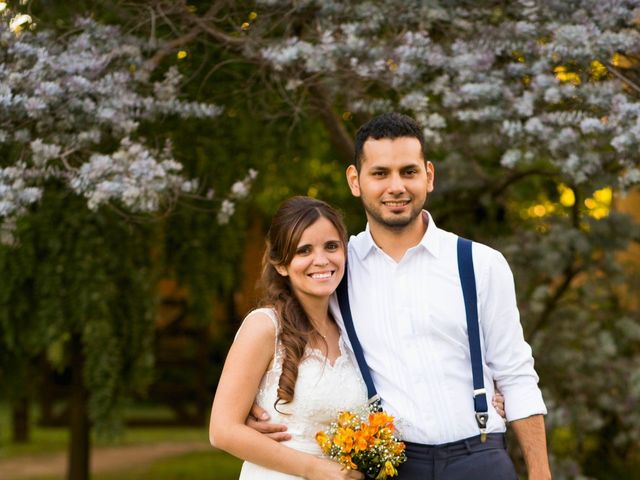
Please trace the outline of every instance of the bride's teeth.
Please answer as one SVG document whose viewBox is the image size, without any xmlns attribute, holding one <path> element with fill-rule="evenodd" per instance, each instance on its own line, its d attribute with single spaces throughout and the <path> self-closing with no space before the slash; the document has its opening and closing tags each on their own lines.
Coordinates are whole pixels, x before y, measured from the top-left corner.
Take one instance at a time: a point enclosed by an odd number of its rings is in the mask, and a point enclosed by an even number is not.
<svg viewBox="0 0 640 480">
<path fill-rule="evenodd" d="M 312 274 L 311 277 L 315 279 L 322 279 L 331 277 L 332 273 L 331 272 L 327 272 L 327 273 L 316 274 Z"/>
</svg>

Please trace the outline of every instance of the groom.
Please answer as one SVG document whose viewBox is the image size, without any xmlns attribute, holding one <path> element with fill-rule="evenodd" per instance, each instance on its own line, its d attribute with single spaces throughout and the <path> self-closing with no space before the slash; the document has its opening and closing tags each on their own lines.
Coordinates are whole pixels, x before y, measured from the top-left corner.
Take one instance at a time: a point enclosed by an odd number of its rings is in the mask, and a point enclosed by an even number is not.
<svg viewBox="0 0 640 480">
<path fill-rule="evenodd" d="M 368 219 L 367 230 L 350 239 L 348 253 L 348 298 L 356 336 L 351 336 L 351 344 L 359 343 L 384 409 L 395 416 L 407 448 L 408 461 L 400 468 L 400 479 L 518 479 L 505 449 L 504 438 L 505 423 L 492 407 L 485 426 L 479 424 L 474 409 L 474 397 L 484 391 L 475 387 L 469 355 L 465 304 L 458 271 L 457 236 L 438 228 L 430 214 L 423 209 L 429 193 L 433 191 L 435 173 L 433 164 L 426 160 L 422 130 L 412 118 L 392 113 L 378 116 L 360 128 L 356 136 L 355 163 L 347 168 L 347 180 L 353 195 L 361 198 Z M 487 397 L 493 396 L 495 382 L 505 398 L 506 417 L 515 432 L 526 461 L 529 480 L 550 479 L 543 414 L 547 412 L 539 389 L 530 348 L 524 340 L 517 310 L 512 274 L 503 256 L 489 247 L 474 242 L 473 253 L 480 331 L 481 366 Z M 346 327 L 334 298 L 331 310 L 344 333 Z M 266 433 L 280 428 L 261 422 L 248 423 Z"/>
</svg>

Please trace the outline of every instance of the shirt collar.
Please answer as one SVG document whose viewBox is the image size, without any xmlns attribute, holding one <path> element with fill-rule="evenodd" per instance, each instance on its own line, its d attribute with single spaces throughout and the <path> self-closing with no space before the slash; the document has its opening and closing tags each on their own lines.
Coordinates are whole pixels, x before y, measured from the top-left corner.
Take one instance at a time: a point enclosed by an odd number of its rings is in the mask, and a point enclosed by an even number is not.
<svg viewBox="0 0 640 480">
<path fill-rule="evenodd" d="M 440 253 L 441 235 L 441 231 L 436 225 L 432 217 L 428 211 L 424 210 L 422 212 L 424 217 L 428 219 L 428 227 L 420 242 L 414 248 L 423 248 L 437 258 Z M 372 251 L 377 250 L 382 251 L 371 236 L 369 223 L 367 223 L 365 230 L 362 234 L 357 236 L 354 243 L 355 251 L 359 258 L 363 261 Z"/>
</svg>

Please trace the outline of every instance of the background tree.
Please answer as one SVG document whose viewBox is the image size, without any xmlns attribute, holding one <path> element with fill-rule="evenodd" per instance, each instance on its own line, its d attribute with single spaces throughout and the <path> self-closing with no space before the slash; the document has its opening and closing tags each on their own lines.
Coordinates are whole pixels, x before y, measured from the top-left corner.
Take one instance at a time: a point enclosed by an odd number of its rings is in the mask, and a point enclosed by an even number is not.
<svg viewBox="0 0 640 480">
<path fill-rule="evenodd" d="M 72 367 L 72 388 L 69 412 L 71 430 L 69 479 L 88 478 L 89 434 L 92 424 L 102 433 L 116 429 L 123 401 L 150 383 L 155 292 L 160 264 L 158 246 L 163 243 L 158 223 L 150 222 L 149 214 L 171 210 L 179 199 L 206 208 L 209 216 L 217 210 L 217 223 L 227 223 L 234 212 L 234 202 L 246 196 L 255 175 L 252 171 L 243 179 L 233 184 L 228 195 L 215 196 L 213 190 L 181 175 L 182 166 L 173 156 L 169 135 L 155 135 L 157 121 L 169 117 L 212 119 L 223 110 L 210 104 L 182 101 L 177 97 L 181 77 L 176 68 L 167 69 L 162 79 L 150 81 L 158 64 L 148 61 L 153 52 L 149 43 L 123 33 L 118 27 L 101 25 L 92 20 L 81 19 L 62 35 L 49 28 L 33 28 L 32 16 L 5 9 L 0 28 L 0 108 L 0 231 L 6 247 L 0 248 L 0 263 L 3 273 L 0 291 L 0 320 L 2 334 L 4 379 L 10 379 L 20 401 L 32 382 L 28 369 L 31 360 L 53 350 L 64 354 L 50 360 Z"/>
</svg>

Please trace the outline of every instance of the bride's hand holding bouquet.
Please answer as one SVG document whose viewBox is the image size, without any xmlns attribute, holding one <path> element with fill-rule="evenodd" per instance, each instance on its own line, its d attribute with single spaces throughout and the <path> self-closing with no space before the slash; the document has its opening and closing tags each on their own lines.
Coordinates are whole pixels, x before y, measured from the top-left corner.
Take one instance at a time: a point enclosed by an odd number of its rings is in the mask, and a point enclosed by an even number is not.
<svg viewBox="0 0 640 480">
<path fill-rule="evenodd" d="M 317 433 L 316 440 L 325 455 L 347 468 L 361 472 L 368 478 L 383 480 L 397 475 L 397 467 L 406 460 L 404 452 L 406 446 L 394 436 L 395 428 L 393 421 L 393 417 L 382 411 L 378 411 L 376 405 L 364 407 L 360 412 L 340 412 L 337 421 L 333 422 L 328 429 Z"/>
</svg>

